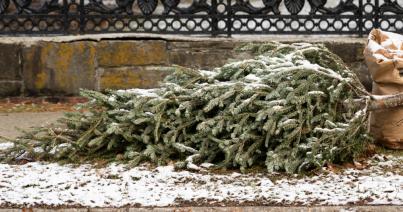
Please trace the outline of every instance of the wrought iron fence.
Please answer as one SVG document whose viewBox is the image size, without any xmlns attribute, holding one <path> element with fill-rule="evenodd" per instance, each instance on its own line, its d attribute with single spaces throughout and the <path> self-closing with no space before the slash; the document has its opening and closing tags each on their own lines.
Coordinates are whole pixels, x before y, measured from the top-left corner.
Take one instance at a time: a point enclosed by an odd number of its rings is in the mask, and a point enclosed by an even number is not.
<svg viewBox="0 0 403 212">
<path fill-rule="evenodd" d="M 351 34 L 362 35 L 375 27 L 390 31 L 403 32 L 403 0 L 0 0 L 0 34 L 11 34 L 15 35 L 32 34 L 46 35 L 51 34 L 75 34 L 136 32 L 174 34 L 209 34 L 214 35 L 251 34 Z"/>
</svg>

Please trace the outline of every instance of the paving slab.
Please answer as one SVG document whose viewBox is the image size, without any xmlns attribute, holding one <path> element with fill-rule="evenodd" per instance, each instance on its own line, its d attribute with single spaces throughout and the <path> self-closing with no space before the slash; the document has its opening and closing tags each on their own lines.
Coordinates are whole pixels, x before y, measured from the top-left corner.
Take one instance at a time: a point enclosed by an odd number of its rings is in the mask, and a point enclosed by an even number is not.
<svg viewBox="0 0 403 212">
<path fill-rule="evenodd" d="M 5 136 L 3 137 L 14 139 L 22 133 L 16 129 L 19 128 L 24 130 L 28 130 L 33 127 L 44 126 L 54 123 L 60 118 L 62 117 L 64 112 L 38 112 L 40 113 L 32 112 L 21 112 L 17 113 L 0 113 L 0 136 Z"/>
</svg>

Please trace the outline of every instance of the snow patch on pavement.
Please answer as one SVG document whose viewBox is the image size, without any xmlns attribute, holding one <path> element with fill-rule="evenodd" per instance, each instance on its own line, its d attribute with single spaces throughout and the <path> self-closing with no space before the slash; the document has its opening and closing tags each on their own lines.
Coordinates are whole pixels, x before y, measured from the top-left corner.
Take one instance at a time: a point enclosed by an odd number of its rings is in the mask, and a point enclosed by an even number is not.
<svg viewBox="0 0 403 212">
<path fill-rule="evenodd" d="M 341 173 L 337 174 L 329 172 L 314 177 L 294 178 L 285 178 L 275 181 L 273 175 L 263 174 L 241 174 L 236 172 L 227 174 L 215 174 L 204 172 L 175 171 L 173 166 L 166 166 L 151 168 L 144 166 L 132 168 L 122 165 L 112 164 L 105 168 L 95 168 L 90 165 L 83 165 L 76 167 L 51 163 L 34 162 L 23 165 L 0 164 L 0 205 L 46 205 L 50 206 L 67 205 L 80 205 L 90 207 L 118 207 L 126 205 L 157 206 L 167 206 L 178 205 L 181 201 L 194 202 L 201 200 L 206 200 L 210 202 L 233 202 L 240 203 L 252 201 L 262 205 L 266 204 L 343 205 L 351 203 L 368 204 L 384 204 L 403 205 L 403 179 L 401 168 L 403 157 L 395 157 L 389 156 L 385 161 L 385 156 L 377 155 L 370 160 L 371 167 L 364 170 L 358 170 L 348 169 Z"/>
<path fill-rule="evenodd" d="M 0 142 L 0 150 L 4 150 L 14 147 L 14 143 L 10 142 Z"/>
</svg>

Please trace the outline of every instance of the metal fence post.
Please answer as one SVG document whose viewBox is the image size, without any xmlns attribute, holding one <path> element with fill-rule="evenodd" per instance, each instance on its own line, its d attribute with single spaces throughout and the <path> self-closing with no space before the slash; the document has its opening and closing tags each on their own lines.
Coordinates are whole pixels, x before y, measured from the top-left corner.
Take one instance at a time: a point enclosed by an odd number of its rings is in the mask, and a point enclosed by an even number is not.
<svg viewBox="0 0 403 212">
<path fill-rule="evenodd" d="M 233 25 L 232 18 L 232 0 L 227 0 L 227 9 L 226 13 L 227 19 L 226 24 L 227 32 L 227 36 L 230 37 L 231 37 L 232 33 L 232 23 Z"/>
<path fill-rule="evenodd" d="M 373 13 L 375 14 L 373 14 L 374 16 L 374 28 L 379 28 L 380 26 L 379 19 L 380 13 L 379 0 L 375 0 L 375 5 Z"/>
<path fill-rule="evenodd" d="M 63 27 L 64 29 L 62 33 L 64 34 L 68 34 L 69 28 L 69 5 L 67 0 L 63 0 L 62 14 L 63 16 Z"/>
<path fill-rule="evenodd" d="M 363 27 L 364 21 L 363 16 L 365 11 L 364 11 L 363 7 L 363 3 L 362 1 L 364 0 L 359 0 L 359 5 L 358 18 L 359 36 L 359 37 L 363 37 Z"/>
<path fill-rule="evenodd" d="M 212 15 L 211 24 L 212 36 L 217 36 L 218 34 L 218 27 L 217 10 L 217 0 L 212 0 L 211 17 Z"/>
<path fill-rule="evenodd" d="M 84 0 L 80 0 L 79 9 L 79 32 L 80 34 L 84 34 L 85 28 L 85 9 Z"/>
</svg>

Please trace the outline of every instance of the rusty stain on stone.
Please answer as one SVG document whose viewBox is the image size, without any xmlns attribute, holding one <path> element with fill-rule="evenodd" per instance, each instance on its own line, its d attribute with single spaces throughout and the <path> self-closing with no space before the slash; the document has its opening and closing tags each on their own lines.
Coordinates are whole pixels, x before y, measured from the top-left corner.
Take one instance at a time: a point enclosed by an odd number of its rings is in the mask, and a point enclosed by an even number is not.
<svg viewBox="0 0 403 212">
<path fill-rule="evenodd" d="M 102 70 L 103 74 L 100 77 L 100 90 L 109 89 L 117 89 L 140 88 L 151 88 L 158 87 L 158 83 L 164 79 L 171 71 L 160 70 L 164 68 L 157 67 L 153 68 L 154 67 L 143 68 L 145 67 L 122 67 L 120 68 L 106 68 Z"/>
<path fill-rule="evenodd" d="M 168 60 L 168 56 L 165 41 L 113 41 L 115 42 L 107 41 L 100 41 L 97 46 L 97 58 L 99 66 L 104 67 L 114 67 L 146 65 L 160 65 L 167 64 Z"/>
<path fill-rule="evenodd" d="M 23 63 L 24 80 L 27 81 L 26 88 L 31 93 L 45 93 L 49 91 L 66 94 L 71 94 L 78 93 L 80 88 L 84 88 L 95 89 L 95 48 L 92 42 L 76 42 L 74 43 L 40 43 L 39 46 L 32 46 L 23 51 L 24 65 Z"/>
</svg>

